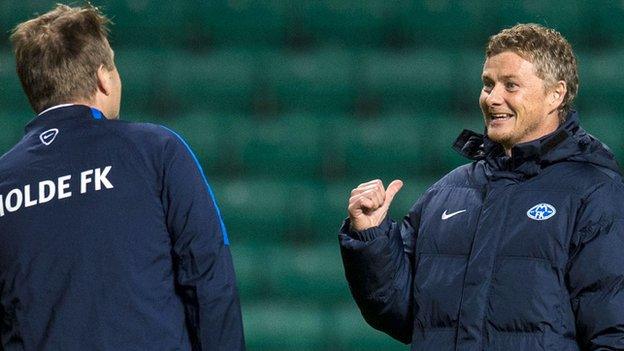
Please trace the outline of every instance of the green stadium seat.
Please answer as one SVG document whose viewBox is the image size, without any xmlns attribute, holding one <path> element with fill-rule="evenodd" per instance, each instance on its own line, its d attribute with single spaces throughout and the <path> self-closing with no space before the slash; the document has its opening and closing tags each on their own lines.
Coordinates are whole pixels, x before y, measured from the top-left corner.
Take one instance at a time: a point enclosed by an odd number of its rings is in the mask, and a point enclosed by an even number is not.
<svg viewBox="0 0 624 351">
<path fill-rule="evenodd" d="M 111 41 L 114 48 L 126 47 L 131 48 L 139 47 L 166 48 L 195 48 L 203 42 L 196 36 L 200 27 L 199 7 L 200 1 L 193 0 L 157 2 L 151 1 L 136 1 L 104 0 L 96 4 L 102 7 L 105 14 L 114 22 L 111 33 Z"/>
<path fill-rule="evenodd" d="M 0 33 L 3 33 L 0 37 L 0 47 L 10 47 L 9 36 L 13 28 L 18 24 L 31 18 L 37 14 L 43 13 L 51 9 L 54 3 L 53 2 L 39 1 L 0 1 Z"/>
<path fill-rule="evenodd" d="M 231 115 L 206 112 L 196 112 L 175 116 L 161 117 L 150 122 L 162 124 L 180 134 L 188 143 L 199 159 L 207 175 L 216 177 L 223 176 L 234 177 L 241 173 L 242 165 L 242 148 L 248 141 L 252 130 L 248 119 Z M 136 120 L 141 119 L 129 117 L 125 119 Z"/>
<path fill-rule="evenodd" d="M 356 187 L 361 183 L 373 179 L 358 179 L 354 178 L 343 181 L 334 181 L 326 183 L 324 186 L 310 186 L 310 192 L 321 193 L 320 197 L 316 198 L 314 203 L 310 203 L 310 207 L 309 211 L 304 213 L 308 216 L 301 216 L 312 230 L 313 239 L 312 243 L 323 243 L 335 245 L 337 238 L 338 232 L 343 220 L 348 216 L 347 208 L 351 190 Z M 400 192 L 395 198 L 389 212 L 391 217 L 396 221 L 400 221 L 426 189 L 436 181 L 429 176 L 415 174 L 408 178 L 404 178 L 396 177 L 404 181 L 404 185 Z M 394 178 L 389 178 L 382 178 L 386 187 Z"/>
<path fill-rule="evenodd" d="M 409 347 L 399 342 L 382 332 L 378 331 L 366 323 L 354 302 L 338 307 L 334 311 L 334 327 L 335 333 L 338 337 L 336 344 L 332 349 L 339 350 L 350 350 L 373 351 L 383 350 L 386 351 L 406 351 Z"/>
<path fill-rule="evenodd" d="M 588 36 L 587 46 L 593 49 L 616 48 L 622 48 L 624 45 L 624 24 L 624 5 L 621 1 L 599 0 L 600 1 L 586 2 L 578 1 L 578 4 L 586 3 L 587 9 L 583 17 L 587 18 L 591 21 L 588 27 L 580 27 L 587 32 Z M 591 28 L 591 31 L 587 31 L 587 28 Z"/>
<path fill-rule="evenodd" d="M 354 1 L 350 0 L 338 2 L 329 0 L 305 2 L 294 3 L 289 12 L 291 23 L 289 30 L 289 34 L 300 40 L 310 40 L 310 44 L 353 47 L 358 46 L 364 46 L 379 47 L 383 42 L 384 38 L 383 27 L 385 20 L 384 15 L 392 5 L 384 1 Z"/>
<path fill-rule="evenodd" d="M 291 208 L 295 202 L 297 186 L 277 179 L 225 180 L 216 177 L 210 179 L 217 200 L 228 231 L 231 235 L 233 242 L 240 242 L 250 244 L 264 245 L 282 242 L 289 232 L 300 234 L 303 230 L 295 217 L 291 215 Z"/>
<path fill-rule="evenodd" d="M 419 124 L 428 126 L 429 133 L 433 137 L 423 139 L 420 147 L 422 151 L 426 156 L 424 171 L 433 176 L 439 177 L 449 172 L 459 166 L 470 162 L 470 160 L 462 156 L 453 149 L 452 145 L 463 129 L 468 129 L 481 134 L 484 130 L 482 117 L 479 109 L 476 105 L 472 114 L 459 115 L 439 113 L 440 114 L 424 114 L 418 117 Z"/>
<path fill-rule="evenodd" d="M 335 233 L 330 233 L 332 239 L 330 243 L 311 246 L 299 246 L 297 242 L 274 246 L 268 254 L 271 258 L 266 261 L 269 276 L 270 294 L 275 299 L 294 302 L 304 300 L 308 300 L 325 307 L 345 302 L 350 297 L 347 283 L 344 277 L 344 272 Z"/>
<path fill-rule="evenodd" d="M 234 181 L 216 177 L 210 179 L 228 229 L 233 237 L 245 243 L 262 246 L 287 243 L 303 247 L 307 245 L 334 244 L 342 221 L 347 215 L 347 206 L 351 189 L 366 180 L 355 179 L 345 182 L 320 183 L 316 181 L 303 182 L 266 181 Z M 400 178 L 406 183 L 400 194 L 395 200 L 390 212 L 395 220 L 400 220 L 407 212 L 418 198 L 435 181 L 432 177 L 415 175 L 410 178 Z M 250 199 L 254 191 L 262 195 L 257 200 Z M 383 179 L 387 185 L 393 178 Z"/>
<path fill-rule="evenodd" d="M 267 274 L 266 260 L 268 248 L 258 245 L 251 245 L 239 244 L 237 233 L 233 233 L 230 244 L 237 281 L 237 285 L 241 300 L 247 303 L 257 302 L 266 299 L 272 298 L 269 282 L 269 274 Z"/>
<path fill-rule="evenodd" d="M 165 58 L 164 66 L 159 74 L 162 78 L 154 88 L 160 90 L 162 109 L 167 112 L 194 111 L 218 111 L 234 113 L 247 113 L 250 108 L 250 101 L 254 87 L 254 75 L 257 56 L 252 52 L 247 51 L 225 50 L 200 55 L 184 52 L 176 52 Z"/>
<path fill-rule="evenodd" d="M 127 114 L 121 113 L 124 119 L 145 121 L 163 124 L 177 131 L 187 139 L 209 174 L 219 176 L 235 176 L 241 174 L 250 177 L 279 177 L 291 179 L 309 180 L 321 177 L 334 162 L 332 154 L 333 150 L 327 141 L 327 134 L 329 130 L 324 121 L 312 115 L 285 115 L 273 120 L 264 120 L 225 114 L 195 112 L 178 116 L 160 117 L 153 119 L 146 118 L 140 114 L 131 112 Z"/>
<path fill-rule="evenodd" d="M 605 113 L 601 114 L 598 113 L 594 114 L 580 114 L 581 122 L 581 126 L 588 132 L 603 142 L 615 153 L 617 158 L 620 163 L 624 162 L 624 129 L 621 128 L 623 120 L 621 114 Z"/>
<path fill-rule="evenodd" d="M 266 1 L 244 1 L 238 2 L 222 0 L 215 1 L 202 1 L 197 10 L 201 20 L 198 30 L 208 45 L 219 47 L 227 46 L 242 47 L 281 47 L 285 40 L 285 29 L 287 24 L 284 10 L 290 5 L 286 2 Z"/>
<path fill-rule="evenodd" d="M 283 115 L 278 118 L 270 120 L 255 119 L 252 123 L 252 133 L 248 142 L 243 146 L 242 155 L 242 162 L 245 167 L 243 171 L 248 176 L 311 179 L 321 176 L 323 156 L 321 152 L 322 135 L 323 131 L 318 120 L 308 115 Z"/>
<path fill-rule="evenodd" d="M 457 53 L 454 57 L 455 62 L 454 69 L 454 74 L 457 80 L 453 83 L 454 91 L 454 95 L 453 107 L 446 110 L 446 112 L 455 112 L 464 114 L 478 112 L 480 110 L 479 103 L 479 98 L 483 85 L 481 77 L 483 71 L 483 67 L 485 59 L 485 49 L 477 50 L 463 50 Z"/>
<path fill-rule="evenodd" d="M 404 183 L 403 187 L 393 200 L 389 213 L 390 218 L 391 218 L 397 222 L 400 222 L 426 190 L 440 178 L 429 175 L 415 175 L 410 179 L 402 179 Z M 391 180 L 384 183 L 387 186 Z"/>
<path fill-rule="evenodd" d="M 173 130 L 186 140 L 198 158 L 204 170 L 209 177 L 226 177 L 235 178 L 239 176 L 243 169 L 242 160 L 242 154 L 243 146 L 249 143 L 253 127 L 248 118 L 225 114 L 219 114 L 208 112 L 199 112 L 184 114 L 177 116 L 164 116 L 135 112 L 125 113 L 122 108 L 121 119 L 136 122 L 145 122 L 159 124 Z"/>
<path fill-rule="evenodd" d="M 328 349 L 328 343 L 327 338 L 332 331 L 332 326 L 326 323 L 327 316 L 322 308 L 308 305 L 304 303 L 287 303 L 273 299 L 261 303 L 247 304 L 243 301 L 243 318 L 247 347 L 250 351 L 257 350 L 304 351 L 314 351 Z"/>
<path fill-rule="evenodd" d="M 499 27 L 488 35 L 493 35 L 501 29 L 512 26 L 518 23 L 537 23 L 557 30 L 576 48 L 581 45 L 591 44 L 592 38 L 595 28 L 592 24 L 592 12 L 597 11 L 603 7 L 595 3 L 588 3 L 580 1 L 561 1 L 557 2 L 545 1 L 502 1 L 496 5 L 495 16 L 499 22 Z M 488 39 L 485 36 L 483 43 Z"/>
<path fill-rule="evenodd" d="M 158 89 L 162 63 L 162 53 L 152 49 L 120 49 L 115 51 L 115 63 L 120 74 L 122 81 L 123 89 L 122 94 L 122 112 L 148 114 L 157 114 L 161 105 L 160 90 Z"/>
<path fill-rule="evenodd" d="M 289 243 L 301 246 L 335 243 L 338 229 L 346 214 L 346 206 L 352 184 L 336 183 L 323 184 L 317 181 L 287 181 L 276 179 L 254 180 L 236 180 L 211 176 L 210 180 L 226 224 L 233 237 L 237 237 L 245 243 L 263 246 L 279 243 Z M 412 182 L 408 188 L 408 201 L 413 202 L 418 194 L 409 192 L 417 190 L 421 192 L 423 187 Z M 412 203 L 400 207 L 402 212 L 407 211 Z"/>
<path fill-rule="evenodd" d="M 248 350 L 281 350 L 285 351 L 306 350 L 406 350 L 407 346 L 400 343 L 367 325 L 361 316 L 355 304 L 341 305 L 332 308 L 311 306 L 307 304 L 282 302 L 283 301 L 247 304 L 243 303 L 243 316 Z"/>
<path fill-rule="evenodd" d="M 453 99 L 454 74 L 453 70 L 454 64 L 451 57 L 445 51 L 429 50 L 406 52 L 370 52 L 363 56 L 362 73 L 364 88 L 381 99 L 384 112 L 399 111 L 443 111 L 452 105 Z"/>
<path fill-rule="evenodd" d="M 0 83 L 0 107 L 3 111 L 20 112 L 28 112 L 33 113 L 27 98 L 22 88 L 16 72 L 15 59 L 13 55 L 10 51 L 0 51 Z"/>
<path fill-rule="evenodd" d="M 580 86 L 577 101 L 578 109 L 582 117 L 588 114 L 599 113 L 620 113 L 620 107 L 621 103 L 624 99 L 624 91 L 623 87 L 624 77 L 624 73 L 621 68 L 624 57 L 624 50 L 618 49 L 595 53 L 578 53 Z"/>
<path fill-rule="evenodd" d="M 624 161 L 624 130 L 620 130 L 619 102 L 624 99 L 622 63 L 624 5 L 603 0 L 593 4 L 526 1 L 517 2 L 389 1 L 324 0 L 301 2 L 274 1 L 178 0 L 159 2 L 140 0 L 102 0 L 96 3 L 113 19 L 111 38 L 123 84 L 121 119 L 162 124 L 177 131 L 193 148 L 207 174 L 228 231 L 242 305 L 248 350 L 346 350 L 405 350 L 409 348 L 367 325 L 351 297 L 345 277 L 336 236 L 345 216 L 351 189 L 368 180 L 380 178 L 387 184 L 394 179 L 402 179 L 405 185 L 395 198 L 388 215 L 399 222 L 423 192 L 446 172 L 470 161 L 459 156 L 450 146 L 464 127 L 482 133 L 483 124 L 478 104 L 484 55 L 483 48 L 489 35 L 517 22 L 531 21 L 555 27 L 572 42 L 579 55 L 581 85 L 578 103 L 583 127 L 611 147 L 620 161 Z M 34 117 L 17 78 L 8 42 L 9 28 L 39 12 L 50 10 L 52 4 L 40 1 L 0 1 L 0 72 L 0 155 L 21 139 L 24 125 Z"/>
<path fill-rule="evenodd" d="M 347 217 L 347 208 L 350 192 L 359 180 L 354 179 L 349 182 L 339 181 L 332 181 L 328 182 L 322 186 L 317 186 L 309 190 L 315 191 L 321 194 L 316 203 L 311 203 L 307 218 L 305 218 L 310 228 L 313 228 L 314 242 L 319 243 L 336 244 L 338 232 L 343 220 Z"/>
<path fill-rule="evenodd" d="M 429 138 L 429 126 L 420 123 L 416 116 L 406 114 L 385 116 L 375 119 L 353 120 L 342 126 L 341 135 L 336 142 L 343 142 L 339 147 L 345 147 L 346 178 L 363 180 L 381 178 L 385 179 L 394 178 L 406 178 L 422 172 L 426 167 L 426 156 L 419 147 L 423 139 Z"/>
<path fill-rule="evenodd" d="M 265 72 L 264 77 L 266 83 L 274 92 L 282 109 L 288 112 L 310 112 L 333 113 L 350 111 L 353 107 L 356 94 L 354 88 L 353 79 L 354 67 L 356 63 L 352 54 L 346 51 L 329 49 L 309 52 L 290 52 L 267 55 L 264 59 Z"/>
<path fill-rule="evenodd" d="M 399 43 L 403 42 L 403 46 L 410 46 L 434 48 L 446 48 L 453 49 L 471 47 L 482 47 L 488 36 L 495 33 L 496 16 L 492 14 L 499 4 L 485 0 L 477 1 L 460 1 L 456 2 L 444 1 L 407 1 L 399 2 L 393 12 L 394 21 L 392 28 Z"/>
<path fill-rule="evenodd" d="M 0 110 L 0 156 L 8 151 L 18 142 L 19 142 L 24 135 L 24 128 L 28 122 L 34 118 L 34 113 L 24 112 L 12 112 Z"/>
</svg>

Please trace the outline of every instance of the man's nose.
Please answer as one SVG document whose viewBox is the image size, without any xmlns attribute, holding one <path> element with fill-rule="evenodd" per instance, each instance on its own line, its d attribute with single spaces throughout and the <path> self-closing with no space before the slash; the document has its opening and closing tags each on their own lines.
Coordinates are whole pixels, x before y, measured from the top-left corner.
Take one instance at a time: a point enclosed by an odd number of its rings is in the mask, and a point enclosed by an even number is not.
<svg viewBox="0 0 624 351">
<path fill-rule="evenodd" d="M 503 102 L 503 93 L 504 93 L 503 89 L 505 89 L 500 85 L 496 84 L 489 93 L 486 98 L 485 101 L 488 106 L 497 106 L 502 104 Z"/>
</svg>

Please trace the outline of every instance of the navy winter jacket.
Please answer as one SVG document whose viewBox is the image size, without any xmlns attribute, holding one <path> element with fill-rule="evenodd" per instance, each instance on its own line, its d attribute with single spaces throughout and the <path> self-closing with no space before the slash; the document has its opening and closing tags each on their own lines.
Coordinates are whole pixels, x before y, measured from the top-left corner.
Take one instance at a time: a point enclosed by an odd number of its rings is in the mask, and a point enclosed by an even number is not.
<svg viewBox="0 0 624 351">
<path fill-rule="evenodd" d="M 104 119 L 100 111 L 85 106 L 74 105 L 51 110 L 34 119 L 27 127 L 24 138 L 0 160 L 0 350 L 217 350 L 228 351 L 244 349 L 241 315 L 227 235 L 214 199 L 199 165 L 188 147 L 175 133 L 160 126 Z"/>
<path fill-rule="evenodd" d="M 582 350 L 624 350 L 624 187 L 614 156 L 598 141 L 579 127 L 577 114 L 573 112 L 558 130 L 538 140 L 514 146 L 511 157 L 505 157 L 502 147 L 477 134 L 464 130 L 454 147 L 475 161 L 453 171 L 429 188 L 400 224 L 387 219 L 379 226 L 360 232 L 350 232 L 348 220 L 344 223 L 339 238 L 346 275 L 353 295 L 365 319 L 374 327 L 405 343 L 411 343 L 413 350 L 531 350 L 565 351 Z"/>
</svg>

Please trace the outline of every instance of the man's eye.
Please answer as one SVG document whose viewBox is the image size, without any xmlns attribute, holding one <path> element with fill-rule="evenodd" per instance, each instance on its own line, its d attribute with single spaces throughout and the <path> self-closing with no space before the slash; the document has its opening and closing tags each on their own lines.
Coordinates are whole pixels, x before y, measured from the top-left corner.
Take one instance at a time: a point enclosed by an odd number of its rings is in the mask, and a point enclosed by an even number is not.
<svg viewBox="0 0 624 351">
<path fill-rule="evenodd" d="M 483 85 L 483 90 L 486 91 L 491 91 L 493 88 L 493 84 L 490 82 L 484 82 Z"/>
<path fill-rule="evenodd" d="M 518 87 L 519 86 L 515 83 L 511 82 L 507 82 L 505 85 L 507 89 L 514 89 Z"/>
</svg>

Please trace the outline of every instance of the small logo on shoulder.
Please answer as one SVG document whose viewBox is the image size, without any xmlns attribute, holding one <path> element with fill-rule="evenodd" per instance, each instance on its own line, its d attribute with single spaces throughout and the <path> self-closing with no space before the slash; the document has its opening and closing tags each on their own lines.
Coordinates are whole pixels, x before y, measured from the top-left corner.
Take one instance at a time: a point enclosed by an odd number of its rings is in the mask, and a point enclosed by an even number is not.
<svg viewBox="0 0 624 351">
<path fill-rule="evenodd" d="M 55 128 L 47 130 L 40 134 L 40 139 L 43 144 L 47 146 L 51 144 L 55 139 L 59 132 L 58 128 Z"/>
<path fill-rule="evenodd" d="M 534 206 L 527 211 L 527 216 L 534 220 L 540 221 L 549 219 L 556 214 L 556 209 L 552 205 L 545 203 L 541 203 Z"/>
</svg>

